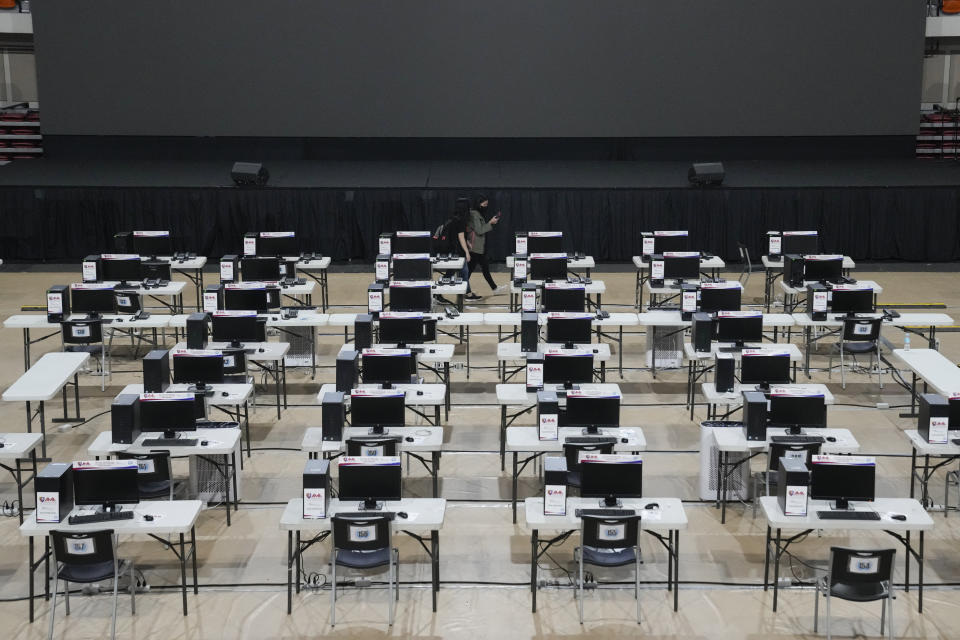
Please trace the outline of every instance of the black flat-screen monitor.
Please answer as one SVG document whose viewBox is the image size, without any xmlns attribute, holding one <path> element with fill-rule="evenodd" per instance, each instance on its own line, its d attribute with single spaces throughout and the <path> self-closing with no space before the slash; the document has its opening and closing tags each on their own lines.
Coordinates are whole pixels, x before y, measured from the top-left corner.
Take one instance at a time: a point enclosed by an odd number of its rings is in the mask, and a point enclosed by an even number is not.
<svg viewBox="0 0 960 640">
<path fill-rule="evenodd" d="M 166 280 L 167 281 L 171 280 L 172 271 L 170 262 L 155 260 L 143 260 L 141 263 L 141 275 L 142 279 Z"/>
<path fill-rule="evenodd" d="M 586 294 L 584 285 L 570 285 L 559 283 L 554 285 L 547 283 L 543 288 L 541 298 L 541 304 L 544 312 L 572 312 L 583 313 L 586 307 Z"/>
<path fill-rule="evenodd" d="M 362 500 L 366 502 L 385 501 L 399 501 L 402 497 L 401 489 L 402 481 L 401 467 L 399 458 L 394 458 L 389 464 L 367 464 L 360 462 L 347 464 L 341 461 L 338 471 L 339 477 L 339 497 L 340 501 L 349 500 Z"/>
<path fill-rule="evenodd" d="M 98 288 L 94 288 L 90 285 L 84 285 L 81 287 L 71 287 L 71 303 L 72 311 L 78 313 L 98 314 L 105 313 L 113 313 L 115 309 L 115 291 L 112 287 Z"/>
<path fill-rule="evenodd" d="M 283 235 L 274 235 L 268 232 L 267 234 L 261 233 L 256 240 L 256 254 L 260 257 L 274 257 L 279 258 L 300 256 L 299 238 L 292 232 L 287 235 L 285 231 Z"/>
<path fill-rule="evenodd" d="M 841 256 L 833 256 L 825 258 L 806 256 L 804 258 L 804 280 L 809 281 L 819 281 L 823 282 L 834 281 L 838 281 L 842 276 L 843 264 L 843 260 Z"/>
<path fill-rule="evenodd" d="M 244 256 L 241 260 L 241 274 L 244 281 L 253 282 L 278 282 L 281 278 L 281 261 L 276 257 L 250 256 Z"/>
<path fill-rule="evenodd" d="M 835 500 L 838 508 L 848 508 L 848 501 L 873 501 L 875 497 L 875 464 L 867 463 L 854 463 L 843 461 L 844 456 L 813 456 L 811 463 L 811 475 L 810 498 L 816 500 Z M 818 461 L 822 458 L 829 458 L 830 462 Z"/>
<path fill-rule="evenodd" d="M 156 257 L 159 256 L 171 256 L 173 252 L 171 235 L 166 231 L 133 231 L 133 247 L 136 252 L 142 256 Z"/>
<path fill-rule="evenodd" d="M 109 509 L 117 505 L 140 503 L 138 483 L 138 468 L 135 460 L 128 460 L 123 467 L 104 467 L 88 466 L 82 463 L 74 463 L 72 471 L 75 504 L 81 506 L 102 506 Z"/>
<path fill-rule="evenodd" d="M 410 254 L 406 253 L 400 254 L 394 252 L 392 260 L 393 266 L 393 270 L 392 279 L 400 281 L 427 281 L 432 279 L 432 265 L 429 253 L 415 254 Z"/>
<path fill-rule="evenodd" d="M 633 462 L 607 462 L 585 461 L 581 462 L 581 484 L 580 495 L 585 498 L 604 498 L 610 503 L 614 503 L 619 498 L 642 498 L 642 462 L 638 460 Z"/>
<path fill-rule="evenodd" d="M 740 287 L 707 287 L 701 286 L 700 293 L 699 310 L 708 313 L 714 313 L 720 311 L 741 311 L 741 295 L 742 291 Z"/>
<path fill-rule="evenodd" d="M 743 316 L 732 316 L 718 313 L 715 324 L 716 332 L 716 341 L 724 343 L 734 343 L 740 346 L 748 342 L 760 342 L 763 337 L 763 319 L 762 314 Z"/>
<path fill-rule="evenodd" d="M 664 269 L 664 280 L 698 280 L 700 277 L 700 254 L 696 253 L 692 255 L 673 255 L 668 253 L 663 255 Z"/>
<path fill-rule="evenodd" d="M 565 425 L 573 427 L 620 427 L 620 404 L 621 400 L 619 396 L 577 395 L 570 393 L 567 397 L 565 420 Z"/>
<path fill-rule="evenodd" d="M 101 257 L 101 276 L 104 281 L 133 282 L 141 282 L 141 260 L 139 255 L 126 255 L 122 257 L 112 257 L 105 255 Z"/>
<path fill-rule="evenodd" d="M 264 312 L 280 306 L 279 293 L 276 289 L 265 287 L 248 288 L 242 287 L 235 288 L 225 287 L 223 297 L 224 310 L 255 310 L 259 312 Z"/>
<path fill-rule="evenodd" d="M 841 289 L 835 288 L 831 294 L 831 301 L 830 306 L 832 312 L 837 313 L 855 314 L 862 313 L 872 313 L 875 311 L 874 300 L 874 293 L 873 289 Z"/>
<path fill-rule="evenodd" d="M 240 311 L 231 313 L 215 312 L 212 317 L 212 340 L 218 342 L 230 342 L 232 347 L 238 347 L 245 342 L 261 342 L 265 340 L 265 322 L 261 321 L 254 311 Z"/>
<path fill-rule="evenodd" d="M 415 344 L 421 344 L 424 340 L 424 320 L 422 315 L 401 316 L 390 314 L 381 314 L 379 321 L 379 342 L 386 344 L 406 345 Z"/>
<path fill-rule="evenodd" d="M 202 389 L 208 384 L 222 384 L 224 380 L 224 362 L 222 352 L 205 354 L 189 353 L 174 353 L 172 358 L 173 362 L 173 378 L 175 383 L 195 384 L 198 389 Z"/>
<path fill-rule="evenodd" d="M 543 380 L 545 384 L 576 384 L 592 382 L 594 365 L 592 353 L 580 354 L 554 354 L 548 353 L 544 355 Z"/>
<path fill-rule="evenodd" d="M 689 235 L 685 232 L 681 234 L 664 234 L 661 232 L 654 232 L 651 237 L 653 238 L 653 246 L 652 251 L 645 252 L 652 254 L 662 254 L 666 252 L 677 252 L 688 251 L 690 246 Z"/>
<path fill-rule="evenodd" d="M 555 343 L 565 345 L 570 349 L 576 344 L 590 344 L 592 340 L 592 320 L 593 316 L 587 315 L 580 316 L 576 315 L 572 316 L 549 314 L 547 318 L 547 324 L 546 339 L 548 343 Z"/>
<path fill-rule="evenodd" d="M 197 396 L 192 393 L 174 393 L 170 394 L 146 394 L 153 397 L 140 396 L 140 414 L 142 431 L 149 432 L 163 431 L 167 432 L 190 431 L 196 430 L 196 408 Z"/>
<path fill-rule="evenodd" d="M 770 426 L 789 428 L 794 431 L 803 427 L 819 428 L 826 427 L 826 405 L 823 395 L 785 395 L 771 394 L 769 418 Z"/>
<path fill-rule="evenodd" d="M 428 283 L 412 286 L 391 283 L 389 290 L 389 305 L 391 311 L 429 313 L 432 307 L 433 297 L 432 286 Z"/>
<path fill-rule="evenodd" d="M 114 290 L 115 307 L 117 314 L 134 314 L 142 310 L 139 293 L 123 290 Z"/>
<path fill-rule="evenodd" d="M 352 426 L 359 427 L 405 426 L 405 395 L 402 391 L 388 395 L 366 394 L 362 392 L 355 392 L 351 395 L 350 406 L 350 418 Z"/>
<path fill-rule="evenodd" d="M 781 255 L 792 254 L 805 255 L 818 254 L 818 249 L 819 239 L 817 233 L 809 234 L 796 234 L 784 232 L 781 237 Z"/>
<path fill-rule="evenodd" d="M 365 350 L 361 358 L 362 370 L 362 378 L 365 383 L 388 385 L 399 383 L 409 384 L 412 376 L 416 373 L 416 355 L 410 352 L 402 353 L 378 353 Z"/>
<path fill-rule="evenodd" d="M 747 385 L 752 384 L 768 385 L 773 384 L 787 384 L 791 382 L 790 370 L 791 364 L 789 354 L 743 354 L 741 361 L 741 373 L 740 378 L 741 384 Z"/>
<path fill-rule="evenodd" d="M 567 259 L 566 254 L 541 254 L 539 255 L 530 255 L 528 261 L 528 278 L 531 280 L 542 281 L 567 281 Z"/>
<path fill-rule="evenodd" d="M 423 253 L 430 254 L 432 250 L 432 237 L 430 231 L 397 231 L 391 241 L 391 252 L 394 254 L 410 254 Z"/>
<path fill-rule="evenodd" d="M 527 252 L 529 256 L 536 253 L 560 253 L 564 252 L 562 232 L 528 232 L 527 239 Z"/>
</svg>

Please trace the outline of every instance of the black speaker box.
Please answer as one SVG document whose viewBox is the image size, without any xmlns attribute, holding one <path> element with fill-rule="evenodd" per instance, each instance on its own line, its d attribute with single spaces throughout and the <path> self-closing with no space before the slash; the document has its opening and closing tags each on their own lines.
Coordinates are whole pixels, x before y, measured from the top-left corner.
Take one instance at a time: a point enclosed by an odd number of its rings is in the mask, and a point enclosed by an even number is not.
<svg viewBox="0 0 960 640">
<path fill-rule="evenodd" d="M 336 390 L 345 393 L 349 393 L 356 385 L 358 379 L 359 361 L 359 351 L 345 351 L 338 354 L 336 364 Z"/>
<path fill-rule="evenodd" d="M 373 343 L 373 317 L 369 314 L 357 314 L 355 318 L 354 327 L 354 343 L 355 349 L 359 351 L 371 347 Z"/>
<path fill-rule="evenodd" d="M 203 349 L 207 346 L 208 330 L 207 321 L 208 317 L 206 313 L 190 313 L 186 320 L 186 341 L 188 349 Z"/>
<path fill-rule="evenodd" d="M 144 392 L 151 393 L 162 393 L 166 391 L 170 383 L 170 368 L 169 351 L 165 350 L 150 350 L 142 360 Z"/>
<path fill-rule="evenodd" d="M 235 162 L 231 171 L 231 177 L 235 184 L 239 186 L 262 186 L 266 184 L 269 179 L 269 172 L 261 163 L 241 162 Z"/>
<path fill-rule="evenodd" d="M 766 397 L 762 392 L 752 391 L 743 391 L 743 420 L 747 441 L 766 441 L 767 419 L 767 401 Z"/>
<path fill-rule="evenodd" d="M 70 313 L 70 288 L 66 285 L 53 285 L 47 291 L 47 316 L 48 322 L 55 323 L 59 323 L 69 317 Z"/>
<path fill-rule="evenodd" d="M 723 393 L 733 391 L 735 384 L 735 360 L 732 354 L 726 353 L 716 355 L 716 369 L 715 382 L 717 393 Z"/>
<path fill-rule="evenodd" d="M 325 441 L 333 441 L 338 442 L 343 439 L 343 431 L 345 420 L 346 411 L 343 391 L 325 393 L 321 402 L 322 408 L 322 439 Z"/>
<path fill-rule="evenodd" d="M 688 179 L 690 183 L 700 186 L 712 185 L 714 186 L 722 184 L 725 176 L 725 171 L 722 163 L 718 162 L 712 162 L 710 163 L 694 163 L 688 171 Z"/>
<path fill-rule="evenodd" d="M 691 342 L 696 352 L 707 353 L 711 352 L 715 320 L 710 313 L 697 312 L 692 315 L 691 328 Z"/>
<path fill-rule="evenodd" d="M 539 318 L 537 313 L 525 312 L 521 312 L 521 350 L 526 353 L 536 352 L 538 350 L 539 338 Z"/>
<path fill-rule="evenodd" d="M 111 420 L 112 442 L 119 444 L 132 444 L 140 434 L 139 403 L 139 394 L 121 394 L 116 396 L 111 405 Z"/>
</svg>

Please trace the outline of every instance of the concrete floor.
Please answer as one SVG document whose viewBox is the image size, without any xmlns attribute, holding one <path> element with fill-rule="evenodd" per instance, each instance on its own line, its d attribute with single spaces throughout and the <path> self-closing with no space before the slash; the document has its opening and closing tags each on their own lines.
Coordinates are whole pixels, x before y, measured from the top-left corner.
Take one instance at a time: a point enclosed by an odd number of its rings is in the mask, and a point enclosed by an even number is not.
<svg viewBox="0 0 960 640">
<path fill-rule="evenodd" d="M 285 612 L 286 536 L 277 529 L 283 503 L 298 494 L 304 455 L 297 450 L 305 428 L 320 422 L 313 399 L 319 384 L 332 380 L 332 359 L 342 342 L 342 333 L 332 332 L 318 346 L 323 367 L 314 381 L 301 371 L 290 371 L 291 406 L 278 421 L 273 408 L 261 406 L 252 414 L 254 452 L 243 473 L 241 494 L 246 502 L 228 529 L 221 510 L 202 513 L 198 523 L 199 577 L 203 588 L 198 596 L 189 595 L 190 617 L 180 615 L 179 568 L 174 556 L 155 542 L 123 538 L 120 555 L 135 559 L 152 588 L 138 597 L 138 614 L 131 617 L 126 599 L 120 602 L 117 633 L 122 637 L 161 638 L 384 637 L 460 638 L 467 637 L 555 638 L 621 636 L 705 638 L 812 638 L 813 591 L 799 585 L 782 591 L 779 613 L 771 613 L 771 593 L 762 592 L 764 524 L 747 505 L 732 504 L 725 526 L 713 506 L 698 501 L 699 429 L 682 407 L 686 371 L 663 371 L 655 381 L 643 365 L 644 335 L 627 336 L 623 381 L 613 372 L 607 380 L 621 383 L 625 396 L 622 420 L 642 427 L 647 439 L 645 494 L 684 498 L 690 525 L 680 540 L 680 613 L 674 613 L 665 588 L 666 555 L 649 540 L 644 547 L 643 623 L 636 626 L 631 588 L 613 586 L 587 593 L 585 626 L 579 626 L 573 591 L 567 586 L 574 540 L 556 549 L 542 561 L 542 577 L 563 586 L 547 587 L 538 594 L 538 614 L 530 614 L 528 535 L 510 522 L 508 474 L 500 472 L 496 452 L 499 415 L 494 396 L 496 335 L 473 335 L 471 379 L 461 369 L 453 371 L 453 409 L 446 424 L 447 451 L 442 460 L 442 495 L 450 500 L 441 540 L 442 581 L 438 613 L 430 612 L 428 557 L 412 540 L 399 536 L 402 588 L 395 627 L 386 626 L 386 592 L 378 587 L 345 592 L 339 602 L 337 627 L 330 629 L 327 589 L 308 589 L 295 597 L 292 616 Z M 853 430 L 865 454 L 879 455 L 878 496 L 907 496 L 910 447 L 901 431 L 914 427 L 914 421 L 897 417 L 909 396 L 887 375 L 882 393 L 872 378 L 854 373 L 843 392 L 836 375 L 830 384 L 839 404 L 829 410 L 830 425 Z M 917 614 L 915 592 L 897 592 L 895 630 L 900 638 L 957 638 L 960 608 L 960 562 L 960 514 L 935 515 L 936 527 L 927 537 L 925 611 Z M 18 535 L 16 518 L 0 517 L 0 616 L 7 638 L 40 638 L 46 634 L 48 603 L 37 601 L 37 622 L 27 624 L 26 542 Z M 916 272 L 855 273 L 861 279 L 877 279 L 884 287 L 881 303 L 942 302 L 953 317 L 960 319 L 960 293 L 952 270 L 923 272 L 919 264 Z M 43 304 L 46 287 L 79 279 L 75 273 L 0 271 L 0 318 L 18 313 L 22 304 Z M 894 546 L 887 535 L 812 536 L 792 549 L 797 558 L 784 564 L 784 573 L 806 582 L 825 564 L 830 545 Z M 98 639 L 109 633 L 110 597 L 74 597 L 68 626 L 58 606 L 57 636 Z M 110 428 L 107 414 L 79 426 L 51 430 L 47 437 L 50 456 L 59 462 L 81 458 L 97 433 Z M 879 606 L 836 602 L 834 632 L 841 637 L 879 635 Z M 115 374 L 105 393 L 99 391 L 99 379 L 88 375 L 82 379 L 81 414 L 87 417 L 102 413 L 123 384 L 140 380 L 139 373 Z M 332 273 L 330 299 L 344 310 L 364 304 L 368 274 Z M 7 388 L 22 372 L 21 332 L 0 330 L 0 388 Z M 633 273 L 594 273 L 606 281 L 605 307 L 627 311 L 633 301 Z M 1 431 L 24 430 L 24 410 L 21 404 L 0 404 Z M 412 466 L 404 491 L 411 496 L 429 496 L 430 483 L 422 470 Z M 305 571 L 326 573 L 327 551 L 321 544 L 306 554 Z M 941 352 L 960 362 L 960 334 L 941 332 Z M 483 299 L 476 311 L 503 310 L 506 296 Z M 520 485 L 522 497 L 540 490 L 531 470 Z M 761 297 L 762 275 L 752 276 L 745 300 Z M 630 581 L 629 571 L 596 572 L 602 580 Z M 0 484 L 0 499 L 12 500 L 16 490 L 5 476 Z M 34 359 L 60 345 L 53 339 L 34 347 Z M 899 346 L 904 340 L 899 330 L 885 329 L 885 336 Z M 138 371 L 140 364 L 120 358 L 115 368 Z M 931 484 L 935 496 L 942 496 L 942 474 Z M 826 371 L 817 371 L 813 380 L 828 383 Z M 902 546 L 898 551 L 898 580 L 902 580 Z M 826 367 L 826 359 L 817 357 L 813 366 Z M 478 276 L 474 281 L 481 293 L 487 291 Z M 889 403 L 890 409 L 875 409 L 877 402 Z"/>
</svg>

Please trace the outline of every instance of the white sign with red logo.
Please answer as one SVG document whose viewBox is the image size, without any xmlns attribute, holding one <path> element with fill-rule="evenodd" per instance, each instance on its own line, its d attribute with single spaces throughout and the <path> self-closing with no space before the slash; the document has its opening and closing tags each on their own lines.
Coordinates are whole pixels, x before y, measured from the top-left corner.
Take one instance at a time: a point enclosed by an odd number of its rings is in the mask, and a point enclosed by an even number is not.
<svg viewBox="0 0 960 640">
<path fill-rule="evenodd" d="M 305 488 L 303 491 L 303 512 L 302 517 L 305 519 L 321 519 L 327 517 L 326 510 L 326 491 L 322 488 Z"/>
<path fill-rule="evenodd" d="M 538 430 L 539 439 L 543 441 L 553 441 L 558 440 L 558 414 L 541 414 L 539 417 L 539 432 Z"/>
<path fill-rule="evenodd" d="M 36 512 L 36 519 L 38 523 L 60 523 L 60 514 L 59 510 L 60 500 L 59 492 L 36 492 L 37 505 Z"/>
<path fill-rule="evenodd" d="M 807 510 L 808 487 L 803 485 L 789 485 L 785 488 L 786 494 L 784 508 L 784 515 L 791 516 L 807 516 Z"/>
<path fill-rule="evenodd" d="M 929 419 L 928 442 L 931 444 L 947 444 L 948 441 L 949 417 L 935 417 L 931 416 Z"/>
<path fill-rule="evenodd" d="M 555 485 L 549 484 L 545 486 L 544 503 L 544 515 L 566 515 L 566 505 L 567 489 L 566 485 Z"/>
<path fill-rule="evenodd" d="M 245 236 L 244 238 L 243 247 L 244 255 L 249 255 L 251 256 L 256 255 L 256 236 Z"/>
<path fill-rule="evenodd" d="M 779 235 L 770 235 L 768 245 L 768 253 L 772 255 L 778 255 L 781 253 L 782 241 L 782 237 Z"/>
</svg>

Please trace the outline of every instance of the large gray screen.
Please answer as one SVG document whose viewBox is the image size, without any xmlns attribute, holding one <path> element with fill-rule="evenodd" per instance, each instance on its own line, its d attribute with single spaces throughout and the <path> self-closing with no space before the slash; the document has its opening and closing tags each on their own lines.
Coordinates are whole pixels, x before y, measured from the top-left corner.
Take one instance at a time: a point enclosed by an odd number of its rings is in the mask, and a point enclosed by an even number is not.
<svg viewBox="0 0 960 640">
<path fill-rule="evenodd" d="M 33 3 L 41 105 L 46 134 L 135 135 L 369 137 L 600 137 L 906 135 L 916 131 L 923 47 L 923 1 L 873 0 L 869 3 L 810 0 L 789 3 L 758 0 L 175 0 L 166 2 L 45 0 Z"/>
</svg>

